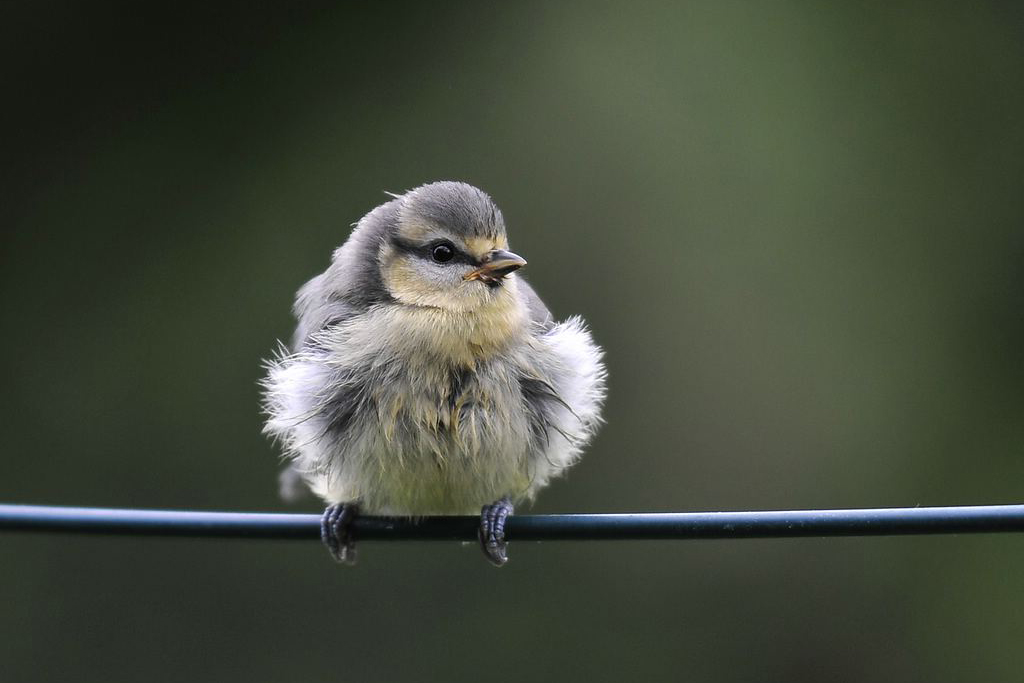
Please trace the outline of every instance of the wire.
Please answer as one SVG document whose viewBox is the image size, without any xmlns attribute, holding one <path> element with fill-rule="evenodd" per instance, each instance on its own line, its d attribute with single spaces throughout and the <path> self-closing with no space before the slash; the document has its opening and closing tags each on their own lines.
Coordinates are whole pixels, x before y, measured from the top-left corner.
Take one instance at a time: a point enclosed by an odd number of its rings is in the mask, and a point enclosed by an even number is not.
<svg viewBox="0 0 1024 683">
<path fill-rule="evenodd" d="M 1007 532 L 1024 532 L 1024 505 L 971 506 L 780 511 L 535 515 L 510 516 L 506 528 L 509 540 L 655 540 L 865 536 Z M 286 539 L 314 539 L 320 536 L 320 514 L 299 514 L 121 509 L 0 504 L 0 530 L 14 531 L 106 534 L 111 535 Z M 410 519 L 362 516 L 354 520 L 353 532 L 359 540 L 475 540 L 479 519 L 471 516 L 441 516 Z"/>
</svg>

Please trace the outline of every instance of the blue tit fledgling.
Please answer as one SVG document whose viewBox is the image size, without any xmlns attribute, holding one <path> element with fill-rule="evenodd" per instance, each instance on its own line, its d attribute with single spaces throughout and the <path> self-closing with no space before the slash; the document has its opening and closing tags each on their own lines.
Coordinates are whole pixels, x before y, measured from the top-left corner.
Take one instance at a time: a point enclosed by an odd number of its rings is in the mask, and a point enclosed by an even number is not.
<svg viewBox="0 0 1024 683">
<path fill-rule="evenodd" d="M 487 557 L 498 566 L 507 560 L 504 526 L 514 502 L 530 499 L 555 476 L 574 463 L 599 424 L 606 387 L 602 353 L 579 317 L 556 323 L 534 290 L 516 273 L 527 261 L 509 250 L 503 216 L 487 193 L 461 182 L 435 182 L 395 197 L 360 219 L 325 271 L 300 288 L 294 309 L 298 325 L 290 348 L 268 363 L 265 391 L 266 432 L 280 442 L 295 474 L 329 504 L 322 521 L 323 540 L 337 561 L 353 561 L 354 545 L 349 526 L 356 513 L 412 517 L 440 514 L 481 514 L 480 539 Z"/>
</svg>

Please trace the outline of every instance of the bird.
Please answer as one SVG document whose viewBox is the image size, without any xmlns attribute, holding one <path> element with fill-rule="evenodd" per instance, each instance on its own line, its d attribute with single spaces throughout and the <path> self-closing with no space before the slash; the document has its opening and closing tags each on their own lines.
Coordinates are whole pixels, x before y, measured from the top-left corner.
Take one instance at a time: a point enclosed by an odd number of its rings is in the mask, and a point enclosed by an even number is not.
<svg viewBox="0 0 1024 683">
<path fill-rule="evenodd" d="M 299 289 L 293 310 L 297 323 L 290 345 L 282 345 L 265 364 L 266 376 L 262 381 L 265 433 L 279 444 L 287 464 L 281 482 L 303 485 L 328 504 L 321 519 L 321 539 L 336 562 L 352 564 L 357 554 L 352 521 L 362 514 L 415 519 L 431 515 L 480 515 L 478 538 L 487 560 L 500 567 L 508 561 L 506 522 L 518 503 L 533 500 L 538 491 L 576 462 L 601 423 L 607 383 L 603 352 L 580 316 L 558 322 L 519 271 L 528 262 L 510 250 L 503 215 L 487 193 L 462 181 L 431 182 L 392 197 L 359 220 L 344 243 L 334 251 L 329 266 Z"/>
</svg>

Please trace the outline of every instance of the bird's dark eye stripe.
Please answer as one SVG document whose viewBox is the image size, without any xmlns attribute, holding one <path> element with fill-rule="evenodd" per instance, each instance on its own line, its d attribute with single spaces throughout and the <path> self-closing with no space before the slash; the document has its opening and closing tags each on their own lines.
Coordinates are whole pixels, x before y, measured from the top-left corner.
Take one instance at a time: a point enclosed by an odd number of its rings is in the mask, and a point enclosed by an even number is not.
<svg viewBox="0 0 1024 683">
<path fill-rule="evenodd" d="M 459 263 L 471 265 L 479 265 L 476 260 L 469 256 L 448 240 L 433 240 L 424 244 L 415 242 L 399 237 L 393 237 L 391 241 L 396 249 L 414 256 L 435 262 L 434 251 L 436 247 L 444 245 L 449 247 L 452 251 L 452 257 L 444 263 Z"/>
</svg>

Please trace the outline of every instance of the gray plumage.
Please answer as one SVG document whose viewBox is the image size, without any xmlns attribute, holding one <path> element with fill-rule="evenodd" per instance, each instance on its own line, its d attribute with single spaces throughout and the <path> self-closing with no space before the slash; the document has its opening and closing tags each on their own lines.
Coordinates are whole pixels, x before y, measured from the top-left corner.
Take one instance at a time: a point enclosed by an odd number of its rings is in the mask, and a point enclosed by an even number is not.
<svg viewBox="0 0 1024 683">
<path fill-rule="evenodd" d="M 550 479 L 573 464 L 599 424 L 606 385 L 601 353 L 579 317 L 556 323 L 539 297 L 514 270 L 524 260 L 476 279 L 491 258 L 519 258 L 508 251 L 503 217 L 488 195 L 464 183 L 442 182 L 422 186 L 378 207 L 361 219 L 344 245 L 335 251 L 330 266 L 300 289 L 294 309 L 298 322 L 291 346 L 270 362 L 264 384 L 267 433 L 279 440 L 300 479 L 328 503 L 358 502 L 365 513 L 400 515 L 478 513 L 482 505 L 506 497 L 513 501 L 532 498 Z"/>
</svg>

